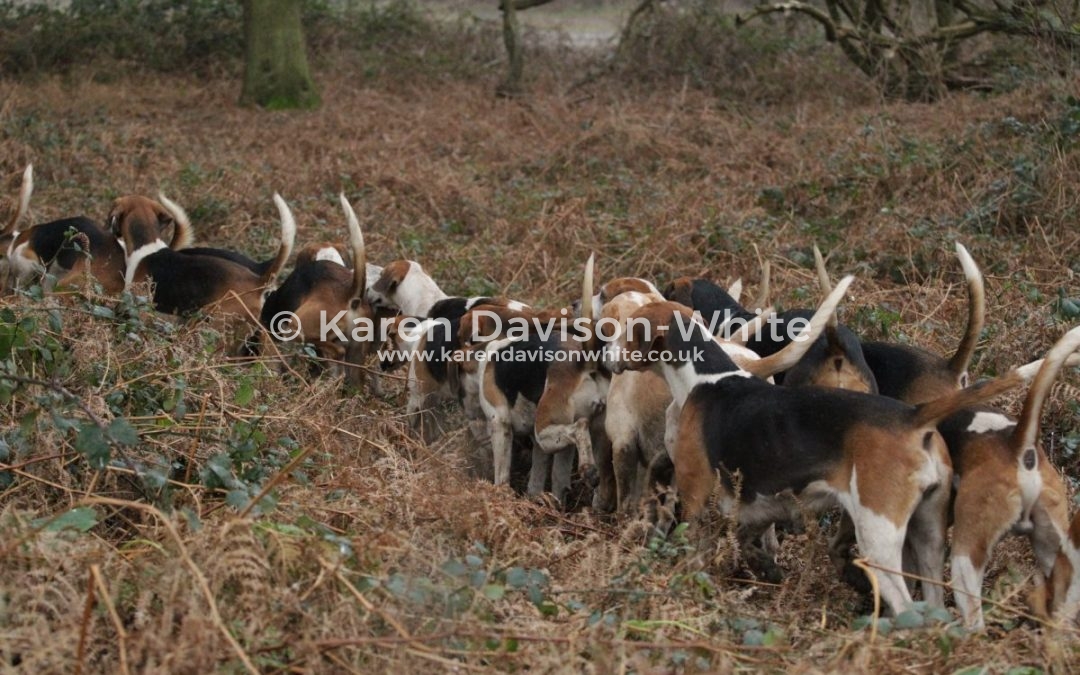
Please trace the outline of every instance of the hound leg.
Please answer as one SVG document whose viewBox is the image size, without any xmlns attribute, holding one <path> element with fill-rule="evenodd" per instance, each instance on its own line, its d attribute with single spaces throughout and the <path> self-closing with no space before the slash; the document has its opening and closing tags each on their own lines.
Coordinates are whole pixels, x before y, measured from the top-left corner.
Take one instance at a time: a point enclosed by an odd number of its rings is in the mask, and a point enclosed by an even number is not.
<svg viewBox="0 0 1080 675">
<path fill-rule="evenodd" d="M 597 464 L 598 483 L 593 494 L 592 509 L 598 513 L 609 513 L 615 509 L 617 504 L 617 487 L 613 464 L 613 447 L 605 430 L 606 414 L 594 419 L 590 425 L 594 448 L 594 453 Z"/>
<path fill-rule="evenodd" d="M 646 504 L 646 518 L 653 524 L 655 532 L 665 534 L 671 530 L 677 519 L 677 500 L 674 489 L 674 465 L 670 456 L 665 453 L 659 453 L 653 460 L 647 469 L 646 476 L 646 488 L 650 494 Z"/>
<path fill-rule="evenodd" d="M 923 598 L 930 607 L 944 607 L 944 566 L 949 502 L 950 498 L 948 482 L 927 490 L 909 521 L 904 549 L 910 552 L 915 571 L 924 581 L 920 582 L 923 593 Z"/>
<path fill-rule="evenodd" d="M 552 487 L 552 492 L 560 504 L 565 507 L 570 490 L 574 464 L 576 454 L 573 447 L 569 447 L 552 456 L 548 456 L 552 461 L 551 479 Z"/>
<path fill-rule="evenodd" d="M 1063 541 L 1069 530 L 1068 493 L 1060 476 L 1052 466 L 1040 459 L 1040 470 L 1043 487 L 1031 510 L 1031 517 L 1033 528 L 1030 537 L 1035 557 L 1044 576 L 1049 577 L 1052 571 Z"/>
<path fill-rule="evenodd" d="M 860 552 L 881 569 L 872 570 L 878 579 L 881 595 L 895 615 L 911 606 L 912 599 L 903 577 L 898 571 L 902 570 L 903 546 L 906 532 L 904 527 L 898 527 L 887 517 L 877 514 L 862 506 L 856 506 L 851 514 L 855 527 L 856 537 Z"/>
<path fill-rule="evenodd" d="M 954 506 L 955 519 L 951 563 L 952 583 L 956 603 L 967 627 L 982 630 L 984 623 L 981 601 L 985 568 L 993 547 L 1019 517 L 1021 512 L 1019 495 L 1014 493 L 1010 496 L 1008 488 L 995 480 L 993 476 L 985 477 L 976 472 L 963 475 Z"/>
<path fill-rule="evenodd" d="M 353 388 L 358 389 L 365 384 L 370 395 L 375 396 L 381 396 L 383 392 L 382 385 L 382 378 L 374 369 L 366 370 L 363 366 L 373 352 L 372 343 L 365 341 L 349 341 L 346 346 L 344 360 L 348 364 L 344 366 L 346 384 Z"/>
<path fill-rule="evenodd" d="M 681 407 L 676 402 L 672 401 L 667 408 L 665 412 L 665 425 L 664 442 L 665 448 L 669 456 L 674 459 L 681 412 Z"/>
<path fill-rule="evenodd" d="M 546 487 L 548 477 L 551 473 L 552 459 L 552 455 L 541 448 L 538 443 L 534 443 L 532 450 L 532 459 L 527 490 L 527 494 L 532 497 L 538 496 L 543 493 Z"/>
<path fill-rule="evenodd" d="M 841 516 L 835 533 L 829 541 L 829 557 L 842 581 L 850 586 L 860 593 L 867 594 L 871 593 L 872 589 L 864 572 L 852 563 L 851 546 L 856 543 L 855 527 L 853 521 L 846 511 L 841 511 Z"/>
<path fill-rule="evenodd" d="M 638 478 L 640 466 L 640 452 L 634 439 L 628 439 L 622 438 L 618 444 L 613 443 L 612 450 L 613 463 L 618 501 L 618 511 L 624 514 L 631 513 L 636 510 L 641 496 Z"/>
<path fill-rule="evenodd" d="M 487 421 L 492 450 L 492 461 L 494 484 L 501 485 L 509 483 L 513 445 L 512 411 L 505 396 L 494 383 L 494 371 L 487 372 L 480 370 L 481 388 L 479 399 L 480 407 Z"/>
</svg>

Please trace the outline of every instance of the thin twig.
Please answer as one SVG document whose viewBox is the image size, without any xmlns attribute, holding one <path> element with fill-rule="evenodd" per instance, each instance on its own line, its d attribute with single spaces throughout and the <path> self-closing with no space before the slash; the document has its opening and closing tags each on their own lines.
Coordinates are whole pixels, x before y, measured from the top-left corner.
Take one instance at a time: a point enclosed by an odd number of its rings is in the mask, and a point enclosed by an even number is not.
<svg viewBox="0 0 1080 675">
<path fill-rule="evenodd" d="M 127 634 L 122 621 L 113 603 L 107 587 L 101 574 L 98 564 L 92 564 L 90 568 L 92 576 L 115 629 L 117 633 L 118 647 L 120 662 L 120 671 L 125 675 L 130 673 L 127 659 L 126 648 Z"/>
<path fill-rule="evenodd" d="M 80 629 L 75 669 L 75 675 L 81 675 L 85 661 L 85 649 L 87 636 L 91 622 L 92 610 L 94 603 L 95 578 L 94 571 L 95 566 L 91 566 L 87 579 L 87 593 Z"/>
</svg>

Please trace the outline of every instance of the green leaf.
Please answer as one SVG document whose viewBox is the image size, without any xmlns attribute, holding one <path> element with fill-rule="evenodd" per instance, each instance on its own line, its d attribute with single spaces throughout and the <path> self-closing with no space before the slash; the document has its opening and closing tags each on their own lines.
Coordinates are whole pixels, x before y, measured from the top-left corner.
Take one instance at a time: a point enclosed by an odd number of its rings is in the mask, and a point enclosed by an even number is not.
<svg viewBox="0 0 1080 675">
<path fill-rule="evenodd" d="M 484 596 L 493 601 L 502 599 L 505 595 L 505 587 L 497 584 L 489 584 L 484 586 L 483 591 Z"/>
<path fill-rule="evenodd" d="M 528 582 L 528 576 L 526 572 L 523 568 L 515 566 L 508 569 L 505 576 L 507 585 L 515 589 L 519 589 L 525 587 Z"/>
<path fill-rule="evenodd" d="M 249 501 L 249 497 L 247 491 L 243 489 L 233 489 L 228 492 L 226 496 L 226 503 L 236 508 L 242 508 L 246 507 Z"/>
<path fill-rule="evenodd" d="M 45 527 L 46 531 L 58 532 L 67 529 L 71 529 L 86 533 L 98 523 L 96 511 L 89 507 L 78 507 L 63 514 L 49 522 L 47 518 L 34 521 L 34 525 L 48 523 Z"/>
<path fill-rule="evenodd" d="M 239 406 L 247 406 L 253 398 L 255 391 L 254 387 L 251 381 L 245 378 L 237 389 L 234 395 L 234 403 Z"/>
<path fill-rule="evenodd" d="M 894 619 L 894 624 L 897 629 L 911 629 L 924 627 L 926 623 L 925 619 L 922 614 L 914 610 L 909 609 L 897 615 Z"/>
<path fill-rule="evenodd" d="M 932 622 L 944 624 L 950 623 L 953 619 L 951 614 L 947 609 L 940 607 L 929 608 L 926 614 L 926 618 Z"/>
<path fill-rule="evenodd" d="M 92 422 L 84 422 L 81 426 L 74 443 L 76 450 L 84 456 L 93 469 L 100 470 L 106 467 L 110 459 L 110 446 L 102 429 Z"/>
<path fill-rule="evenodd" d="M 542 615 L 552 617 L 557 616 L 559 612 L 559 607 L 554 602 L 546 601 L 537 605 L 537 607 Z"/>
<path fill-rule="evenodd" d="M 196 532 L 200 530 L 202 526 L 198 513 L 193 510 L 190 506 L 185 506 L 180 509 L 181 514 L 187 522 L 189 528 L 194 532 Z"/>
<path fill-rule="evenodd" d="M 110 424 L 108 428 L 108 434 L 113 440 L 122 445 L 129 446 L 134 446 L 138 444 L 139 440 L 138 432 L 134 428 L 128 421 L 122 418 L 116 418 Z"/>
<path fill-rule="evenodd" d="M 543 603 L 544 605 L 544 596 L 542 590 L 536 586 L 529 586 L 527 590 L 528 599 L 537 607 L 540 608 Z"/>
<path fill-rule="evenodd" d="M 742 644 L 748 646 L 763 646 L 765 639 L 765 634 L 758 629 L 750 629 L 744 632 L 743 637 Z"/>
<path fill-rule="evenodd" d="M 90 311 L 93 316 L 100 318 L 111 319 L 115 319 L 115 313 L 111 308 L 100 305 L 95 305 L 91 307 Z"/>
<path fill-rule="evenodd" d="M 467 568 L 459 559 L 449 559 L 441 567 L 442 571 L 452 577 L 463 577 L 467 572 Z"/>
</svg>

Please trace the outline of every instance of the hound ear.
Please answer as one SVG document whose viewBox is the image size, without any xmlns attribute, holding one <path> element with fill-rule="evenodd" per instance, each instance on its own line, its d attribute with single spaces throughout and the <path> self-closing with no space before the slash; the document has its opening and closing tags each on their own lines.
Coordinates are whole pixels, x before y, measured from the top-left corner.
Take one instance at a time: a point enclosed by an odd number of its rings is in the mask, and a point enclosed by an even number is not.
<svg viewBox="0 0 1080 675">
<path fill-rule="evenodd" d="M 106 223 L 106 228 L 115 236 L 119 238 L 123 235 L 120 231 L 120 218 L 115 209 L 109 213 Z"/>
<path fill-rule="evenodd" d="M 693 303 L 692 296 L 692 280 L 688 277 L 682 277 L 674 281 L 665 289 L 663 294 L 667 300 L 679 303 L 688 307 L 691 307 Z"/>
<path fill-rule="evenodd" d="M 172 216 L 166 211 L 163 209 L 157 212 L 157 216 L 159 228 L 163 230 L 167 227 L 171 226 L 175 222 Z"/>
</svg>

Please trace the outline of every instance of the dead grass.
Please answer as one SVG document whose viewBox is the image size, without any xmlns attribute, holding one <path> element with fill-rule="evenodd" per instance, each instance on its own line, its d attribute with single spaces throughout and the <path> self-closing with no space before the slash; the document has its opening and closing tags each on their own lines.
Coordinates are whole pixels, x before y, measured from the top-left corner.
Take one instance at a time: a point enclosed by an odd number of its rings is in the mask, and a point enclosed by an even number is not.
<svg viewBox="0 0 1080 675">
<path fill-rule="evenodd" d="M 241 672 L 245 660 L 264 672 L 573 671 L 952 671 L 970 665 L 1075 670 L 1077 640 L 1018 620 L 1029 563 L 1020 544 L 1003 546 L 991 574 L 990 631 L 958 638 L 943 626 L 870 638 L 850 625 L 866 608 L 836 582 L 819 536 L 790 535 L 785 540 L 786 581 L 778 587 L 733 578 L 731 544 L 719 535 L 697 551 L 643 547 L 643 523 L 615 523 L 530 502 L 466 476 L 467 434 L 459 430 L 427 449 L 406 433 L 398 384 L 386 399 L 338 395 L 338 381 L 281 375 L 278 363 L 226 365 L 197 328 L 159 337 L 150 319 L 129 330 L 81 312 L 91 305 L 72 302 L 62 306 L 64 349 L 72 362 L 62 382 L 102 417 L 126 416 L 141 433 L 132 461 L 167 467 L 174 517 L 140 507 L 156 499 L 121 461 L 94 472 L 73 448 L 72 436 L 39 419 L 31 443 L 13 454 L 20 471 L 0 494 L 0 649 L 5 667 L 28 672 Z M 973 370 L 987 374 L 1038 355 L 1066 328 L 1052 304 L 1059 291 L 1078 296 L 1077 153 L 1061 127 L 1070 110 L 1063 81 L 1047 80 L 998 97 L 956 96 L 936 106 L 880 103 L 857 82 L 837 91 L 795 83 L 798 95 L 712 97 L 677 81 L 645 89 L 609 81 L 567 95 L 559 73 L 542 74 L 525 101 L 494 101 L 492 79 L 358 77 L 351 67 L 321 71 L 324 107 L 305 113 L 268 113 L 236 108 L 239 81 L 129 76 L 110 84 L 77 77 L 8 83 L 0 112 L 0 166 L 5 214 L 24 163 L 35 162 L 35 220 L 82 213 L 101 218 L 115 194 L 163 190 L 190 210 L 201 240 L 267 256 L 277 235 L 270 194 L 277 189 L 292 203 L 300 223 L 300 244 L 344 234 L 334 196 L 343 188 L 359 209 L 372 261 L 418 258 L 446 288 L 463 294 L 501 292 L 542 305 L 573 297 L 583 260 L 595 250 L 601 276 L 699 274 L 757 282 L 754 246 L 773 263 L 775 301 L 791 307 L 814 294 L 808 253 L 813 242 L 834 250 L 831 270 L 859 274 L 843 317 L 874 337 L 883 332 L 946 353 L 957 343 L 966 309 L 951 241 L 962 239 L 988 274 L 990 317 Z M 240 423 L 265 437 L 248 463 L 263 486 L 301 452 L 310 454 L 273 489 L 277 507 L 242 515 L 202 476 L 214 455 L 237 453 Z M 1061 453 L 1062 439 L 1078 432 L 1074 374 L 1049 404 L 1044 431 L 1074 480 L 1077 457 Z M 483 594 L 510 567 L 542 571 L 549 581 L 538 604 L 517 588 Z M 51 531 L 44 520 L 79 505 L 93 506 L 99 522 L 87 532 Z M 39 388 L 26 387 L 1 412 L 12 428 L 38 405 Z M 182 380 L 185 415 L 161 408 Z M 476 590 L 452 563 L 483 574 Z M 789 63 L 793 80 L 812 70 L 807 63 Z M 22 298 L 18 315 L 37 313 L 39 304 Z"/>
</svg>

